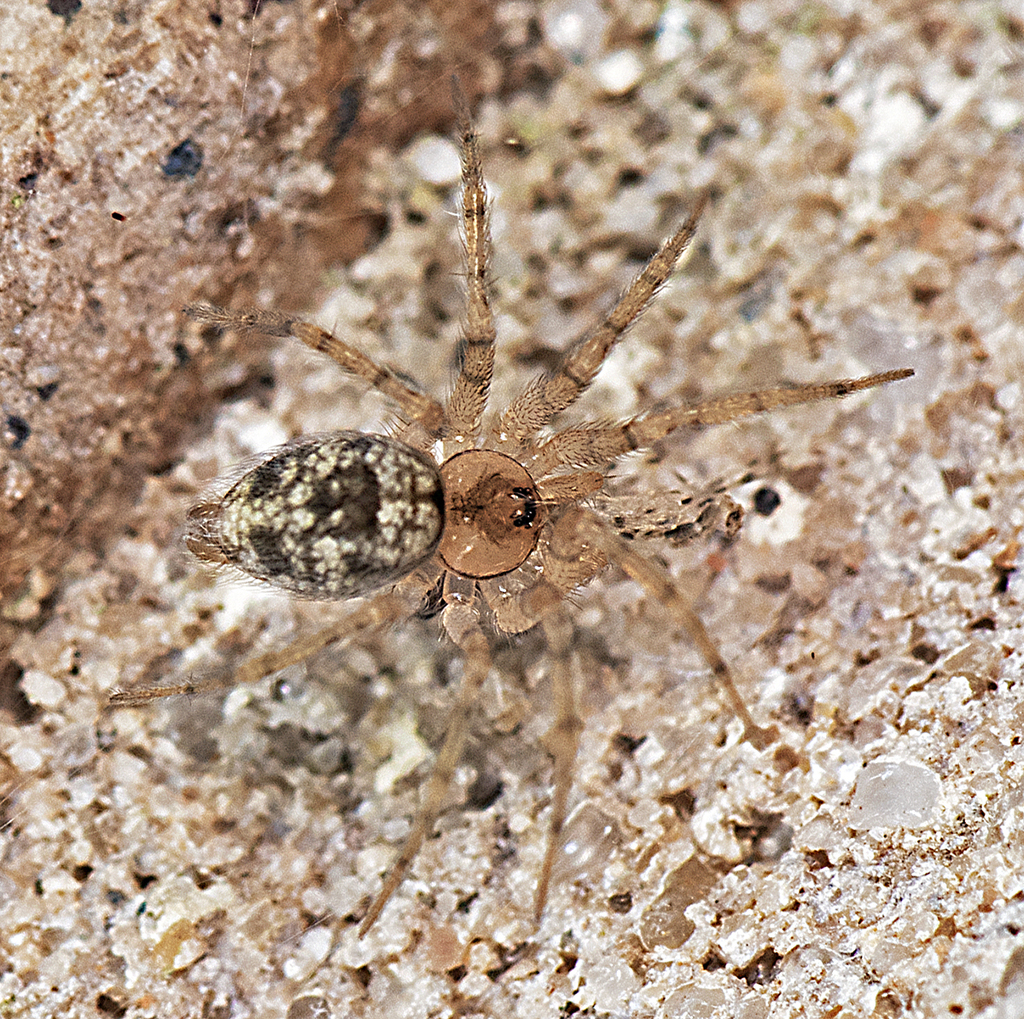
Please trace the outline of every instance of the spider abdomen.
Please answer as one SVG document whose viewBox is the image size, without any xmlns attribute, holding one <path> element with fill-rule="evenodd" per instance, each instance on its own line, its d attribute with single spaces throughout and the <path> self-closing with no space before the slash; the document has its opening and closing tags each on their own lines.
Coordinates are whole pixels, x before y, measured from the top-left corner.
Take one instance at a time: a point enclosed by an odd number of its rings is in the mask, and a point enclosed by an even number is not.
<svg viewBox="0 0 1024 1019">
<path fill-rule="evenodd" d="M 386 436 L 344 431 L 325 435 L 304 437 L 274 451 L 232 485 L 222 496 L 205 501 L 190 509 L 186 544 L 201 559 L 219 565 L 228 565 L 279 588 L 309 598 L 340 599 L 364 595 L 403 578 L 430 557 L 437 548 L 444 526 L 444 499 L 439 468 L 429 456 Z"/>
</svg>

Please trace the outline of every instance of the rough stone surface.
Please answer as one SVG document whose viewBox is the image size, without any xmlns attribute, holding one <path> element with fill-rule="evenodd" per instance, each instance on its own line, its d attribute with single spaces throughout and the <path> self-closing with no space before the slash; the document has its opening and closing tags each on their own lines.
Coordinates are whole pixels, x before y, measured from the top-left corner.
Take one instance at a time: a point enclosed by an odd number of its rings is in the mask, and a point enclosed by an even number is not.
<svg viewBox="0 0 1024 1019">
<path fill-rule="evenodd" d="M 860 398 L 668 440 L 616 472 L 620 497 L 757 472 L 733 493 L 750 511 L 735 543 L 649 544 L 692 594 L 760 720 L 778 725 L 781 739 L 763 752 L 742 741 L 695 652 L 633 584 L 609 570 L 577 597 L 574 649 L 586 721 L 569 822 L 548 908 L 538 928 L 530 916 L 549 803 L 547 655 L 540 634 L 500 643 L 452 805 L 375 928 L 360 942 L 354 926 L 403 836 L 460 671 L 432 620 L 417 620 L 244 690 L 110 714 L 104 704 L 113 687 L 223 669 L 345 610 L 215 583 L 180 552 L 185 511 L 207 480 L 237 461 L 303 432 L 379 426 L 387 408 L 295 345 L 219 347 L 212 356 L 172 310 L 180 300 L 238 298 L 297 307 L 296 282 L 335 284 L 319 319 L 439 393 L 450 382 L 462 300 L 452 184 L 422 180 L 422 148 L 373 148 L 348 186 L 380 218 L 371 249 L 354 261 L 277 275 L 243 225 L 215 239 L 215 212 L 263 204 L 321 238 L 313 193 L 330 182 L 302 144 L 324 107 L 294 97 L 303 73 L 322 74 L 320 36 L 337 9 L 268 2 L 252 21 L 220 6 L 233 56 L 213 52 L 206 5 L 194 26 L 171 3 L 53 15 L 44 3 L 3 14 L 0 39 L 34 38 L 14 81 L 63 81 L 31 118 L 22 93 L 8 92 L 22 148 L 4 137 L 4 314 L 4 415 L 6 621 L 16 695 L 1 718 L 0 1008 L 15 1016 L 549 1016 L 573 1014 L 685 1017 L 1019 1016 L 1024 995 L 1024 828 L 1019 551 L 1024 517 L 1024 254 L 1024 28 L 1016 4 L 612 3 L 497 3 L 487 11 L 426 5 L 408 22 L 359 7 L 343 25 L 366 92 L 351 118 L 444 134 L 450 70 L 459 72 L 476 107 L 494 210 L 499 406 L 594 319 L 706 186 L 715 191 L 690 261 L 613 356 L 579 413 L 604 419 L 699 394 L 914 365 L 915 379 Z M 96 428 L 108 393 L 123 393 L 128 405 L 105 418 L 157 436 L 140 453 L 117 427 Z M 28 501 L 85 514 L 88 532 L 32 523 Z M 245 116 L 238 101 L 253 32 L 257 40 Z M 765 483 L 782 497 L 768 517 L 751 510 Z M 297 47 L 293 78 L 263 45 Z M 108 479 L 135 472 L 134 501 Z M 63 483 L 78 484 L 79 503 L 55 499 Z M 303 200 L 270 199 L 272 178 Z M 186 381 L 155 387 L 159 368 Z M 98 482 L 73 471 L 96 462 Z M 172 369 L 178 341 L 191 358 Z"/>
</svg>

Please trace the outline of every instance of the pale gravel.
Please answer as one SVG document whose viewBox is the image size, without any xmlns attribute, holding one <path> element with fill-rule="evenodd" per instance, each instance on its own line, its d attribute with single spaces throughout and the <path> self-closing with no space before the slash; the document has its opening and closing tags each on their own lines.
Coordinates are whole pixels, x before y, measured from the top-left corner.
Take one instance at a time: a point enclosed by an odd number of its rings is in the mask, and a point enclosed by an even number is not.
<svg viewBox="0 0 1024 1019">
<path fill-rule="evenodd" d="M 693 649 L 632 584 L 610 570 L 578 596 L 576 653 L 586 720 L 569 822 L 550 903 L 538 929 L 529 914 L 545 836 L 549 770 L 541 739 L 550 719 L 544 644 L 537 634 L 496 646 L 496 666 L 450 809 L 373 931 L 359 941 L 354 924 L 408 826 L 426 753 L 442 733 L 458 664 L 430 620 L 412 623 L 230 695 L 107 714 L 104 699 L 115 686 L 225 667 L 341 611 L 211 581 L 182 554 L 174 537 L 202 483 L 278 434 L 377 425 L 385 408 L 297 346 L 274 350 L 274 390 L 230 403 L 170 471 L 148 479 L 130 521 L 115 520 L 98 556 L 80 552 L 65 564 L 51 609 L 13 647 L 34 719 L 0 719 L 6 814 L 0 834 L 0 1013 L 19 1016 L 558 1016 L 589 1009 L 596 1015 L 670 1017 L 1020 1016 L 1024 1010 L 1024 878 L 1020 586 L 1016 571 L 1024 489 L 1019 381 L 1024 360 L 1023 52 L 1013 4 L 847 5 L 845 9 L 771 3 L 679 4 L 638 12 L 661 30 L 634 35 L 627 2 L 600 5 L 606 27 L 569 61 L 544 39 L 516 55 L 545 69 L 549 87 L 484 98 L 477 108 L 486 174 L 495 195 L 495 306 L 499 314 L 499 406 L 602 310 L 707 183 L 717 189 L 690 259 L 581 404 L 581 416 L 626 415 L 661 400 L 913 365 L 915 379 L 852 400 L 668 441 L 616 472 L 622 495 L 741 474 L 751 460 L 784 497 L 774 519 L 750 519 L 733 546 L 652 547 L 692 594 L 759 716 L 781 726 L 781 742 L 762 753 L 740 740 Z M 362 186 L 388 212 L 390 232 L 369 255 L 341 269 L 323 317 L 439 393 L 450 379 L 461 301 L 452 189 L 422 183 L 422 144 L 399 154 L 377 153 Z M 640 84 L 622 100 L 607 98 L 601 62 L 624 51 L 641 64 Z M 532 5 L 505 3 L 498 19 L 519 40 Z M 484 809 L 463 805 L 476 789 L 500 779 L 502 794 Z M 749 510 L 756 484 L 737 491 Z"/>
</svg>

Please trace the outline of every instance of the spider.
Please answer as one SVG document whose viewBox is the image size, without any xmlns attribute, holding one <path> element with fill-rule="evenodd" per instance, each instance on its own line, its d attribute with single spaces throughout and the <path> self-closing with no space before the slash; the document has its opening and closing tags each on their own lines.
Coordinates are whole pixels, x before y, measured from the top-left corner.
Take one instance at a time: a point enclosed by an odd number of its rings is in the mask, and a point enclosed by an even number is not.
<svg viewBox="0 0 1024 1019">
<path fill-rule="evenodd" d="M 608 467 L 626 454 L 647 448 L 677 429 L 719 424 L 760 412 L 839 397 L 913 375 L 909 368 L 841 380 L 743 393 L 643 414 L 615 423 L 588 423 L 553 431 L 547 426 L 586 392 L 609 353 L 672 273 L 695 233 L 707 196 L 698 199 L 688 219 L 657 251 L 600 324 L 571 347 L 554 371 L 531 382 L 501 413 L 484 419 L 494 367 L 496 333 L 489 301 L 489 213 L 478 142 L 465 98 L 453 87 L 461 148 L 461 220 L 467 264 L 467 306 L 460 367 L 451 392 L 443 402 L 410 387 L 397 373 L 316 325 L 273 312 L 190 305 L 184 312 L 207 326 L 294 338 L 329 357 L 393 401 L 401 420 L 392 436 L 345 431 L 302 437 L 266 454 L 244 476 L 222 484 L 189 511 L 186 545 L 201 560 L 216 567 L 230 567 L 276 588 L 309 599 L 364 599 L 345 618 L 282 648 L 253 656 L 228 676 L 114 693 L 112 705 L 135 706 L 157 697 L 193 693 L 254 681 L 301 661 L 328 645 L 409 617 L 431 598 L 439 604 L 442 629 L 463 654 L 463 676 L 447 729 L 407 839 L 360 922 L 359 935 L 366 934 L 406 875 L 423 841 L 431 834 L 466 743 L 473 705 L 491 667 L 484 617 L 504 635 L 542 626 L 549 651 L 555 717 L 547 744 L 553 759 L 553 795 L 547 845 L 534 897 L 536 919 L 543 913 L 570 792 L 580 730 L 571 666 L 568 596 L 612 563 L 638 582 L 691 637 L 744 726 L 745 737 L 764 747 L 776 734 L 755 725 L 724 660 L 697 615 L 665 569 L 639 551 L 587 505 L 603 488 Z"/>
</svg>

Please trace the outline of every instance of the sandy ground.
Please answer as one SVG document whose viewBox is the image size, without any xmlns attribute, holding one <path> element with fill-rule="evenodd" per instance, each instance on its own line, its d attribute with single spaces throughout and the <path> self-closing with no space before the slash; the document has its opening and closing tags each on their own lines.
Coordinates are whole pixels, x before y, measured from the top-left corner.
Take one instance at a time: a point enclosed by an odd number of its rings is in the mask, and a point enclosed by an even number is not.
<svg viewBox="0 0 1024 1019">
<path fill-rule="evenodd" d="M 14 1016 L 692 1016 L 1018 1016 L 1024 1014 L 1024 834 L 1019 551 L 1024 515 L 1024 22 L 1014 4 L 561 3 L 359 8 L 269 2 L 251 19 L 232 6 L 58 4 L 0 15 L 2 45 L 33 41 L 0 85 L 4 124 L 2 407 L 4 712 L 0 713 L 0 1014 Z M 913 366 L 915 378 L 863 396 L 670 439 L 616 468 L 608 509 L 671 505 L 684 493 L 755 472 L 731 491 L 747 512 L 736 541 L 642 541 L 698 606 L 759 720 L 779 727 L 779 741 L 762 752 L 743 741 L 700 659 L 657 603 L 612 568 L 573 598 L 574 664 L 585 721 L 568 826 L 542 923 L 531 917 L 550 804 L 550 659 L 540 633 L 493 641 L 495 663 L 449 808 L 378 924 L 360 941 L 355 928 L 408 827 L 461 670 L 435 619 L 413 619 L 242 690 L 111 713 L 112 689 L 221 672 L 347 611 L 211 578 L 181 550 L 184 514 L 210 478 L 296 434 L 386 423 L 388 406 L 295 344 L 202 336 L 177 310 L 197 297 L 294 309 L 320 299 L 317 319 L 440 395 L 452 381 L 462 305 L 448 75 L 455 69 L 474 102 L 491 194 L 499 352 L 492 406 L 501 407 L 602 313 L 705 187 L 713 194 L 688 263 L 612 356 L 576 416 L 608 419 L 704 395 Z"/>
</svg>

